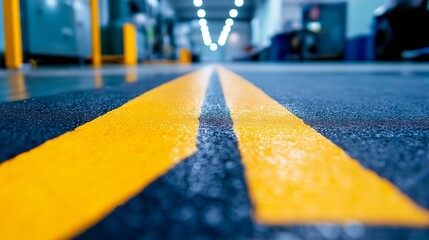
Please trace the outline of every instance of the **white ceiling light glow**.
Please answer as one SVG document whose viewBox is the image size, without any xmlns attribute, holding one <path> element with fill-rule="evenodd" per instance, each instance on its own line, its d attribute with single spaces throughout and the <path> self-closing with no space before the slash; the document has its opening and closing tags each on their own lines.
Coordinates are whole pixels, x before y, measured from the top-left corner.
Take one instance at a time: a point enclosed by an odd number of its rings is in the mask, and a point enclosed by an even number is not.
<svg viewBox="0 0 429 240">
<path fill-rule="evenodd" d="M 193 3 L 195 7 L 201 7 L 203 3 L 202 0 L 194 0 Z"/>
<path fill-rule="evenodd" d="M 238 11 L 235 9 L 231 9 L 229 13 L 230 17 L 234 18 L 238 16 Z"/>
<path fill-rule="evenodd" d="M 244 0 L 235 0 L 235 6 L 240 7 L 242 7 L 244 4 Z"/>
<path fill-rule="evenodd" d="M 212 41 L 211 36 L 209 29 L 207 20 L 205 18 L 207 14 L 205 10 L 201 8 L 203 5 L 203 0 L 192 0 L 195 7 L 199 8 L 196 15 L 200 18 L 199 23 L 204 44 L 209 47 L 211 51 L 217 51 L 219 46 L 224 46 L 227 41 L 231 31 L 234 24 L 233 18 L 236 18 L 239 14 L 238 10 L 234 8 L 229 10 L 229 16 L 231 17 L 226 19 L 225 24 L 216 44 Z M 236 7 L 242 7 L 244 4 L 244 0 L 235 0 L 234 3 Z"/>
<path fill-rule="evenodd" d="M 203 18 L 206 16 L 206 11 L 203 9 L 199 9 L 197 12 L 198 17 Z"/>
<path fill-rule="evenodd" d="M 210 48 L 212 51 L 216 51 L 218 49 L 218 45 L 216 43 L 212 43 L 210 46 Z"/>
<path fill-rule="evenodd" d="M 204 34 L 204 32 L 209 32 L 209 30 L 208 26 L 204 25 L 206 26 L 202 26 L 201 29 L 201 30 Z"/>
<path fill-rule="evenodd" d="M 205 47 L 206 46 L 210 46 L 212 43 L 211 39 L 205 39 L 204 42 Z"/>
<path fill-rule="evenodd" d="M 203 18 L 199 20 L 199 24 L 202 28 L 202 26 L 207 26 L 207 20 Z"/>
</svg>

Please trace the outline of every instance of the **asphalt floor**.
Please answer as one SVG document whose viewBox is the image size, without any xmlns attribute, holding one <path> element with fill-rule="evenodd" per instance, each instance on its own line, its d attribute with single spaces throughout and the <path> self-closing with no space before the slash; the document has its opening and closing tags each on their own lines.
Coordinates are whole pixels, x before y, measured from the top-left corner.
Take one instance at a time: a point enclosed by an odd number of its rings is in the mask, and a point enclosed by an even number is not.
<svg viewBox="0 0 429 240">
<path fill-rule="evenodd" d="M 429 239 L 429 225 L 416 226 L 393 223 L 379 224 L 368 224 L 352 218 L 333 222 L 308 219 L 309 223 L 266 224 L 256 220 L 254 210 L 258 203 L 252 201 L 252 190 L 246 178 L 246 168 L 229 105 L 218 72 L 214 71 L 210 75 L 200 113 L 195 152 L 149 183 L 136 194 L 109 210 L 103 217 L 68 235 L 68 238 L 85 239 L 283 239 L 288 240 L 311 239 L 317 240 L 344 239 L 373 239 L 422 240 Z M 231 69 L 284 107 L 345 152 L 362 166 L 389 182 L 424 211 L 429 208 L 429 102 L 429 73 L 421 72 L 404 73 L 392 71 L 378 72 L 365 71 L 347 72 L 318 72 L 258 71 L 249 66 Z M 110 86 L 102 88 L 69 92 L 0 104 L 0 176 L 8 171 L 6 163 L 17 161 L 20 155 L 31 154 L 31 150 L 42 146 L 48 140 L 56 138 L 104 115 L 133 99 L 178 78 L 181 74 L 146 77 L 134 83 Z M 38 221 L 39 216 L 33 216 L 29 214 L 25 224 L 19 223 L 23 232 L 27 225 Z M 13 215 L 0 215 L 0 223 L 14 221 Z M 9 230 L 0 228 L 0 235 Z M 357 194 L 366 195 L 362 189 Z M 2 183 L 0 183 L 0 197 L 2 193 Z M 165 100 L 158 98 L 160 105 Z M 255 109 L 265 107 L 255 105 Z M 20 206 L 7 206 L 14 209 Z M 53 158 L 45 161 L 57 161 Z M 308 204 L 303 198 L 303 205 Z"/>
</svg>

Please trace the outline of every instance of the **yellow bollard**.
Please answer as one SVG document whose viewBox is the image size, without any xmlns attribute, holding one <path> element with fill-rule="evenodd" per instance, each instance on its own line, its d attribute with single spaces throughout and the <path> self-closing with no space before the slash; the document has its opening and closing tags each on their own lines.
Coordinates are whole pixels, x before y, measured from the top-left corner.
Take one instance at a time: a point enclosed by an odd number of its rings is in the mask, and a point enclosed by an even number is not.
<svg viewBox="0 0 429 240">
<path fill-rule="evenodd" d="M 137 64 L 138 60 L 137 51 L 137 47 L 136 38 L 137 38 L 136 33 L 135 26 L 129 23 L 125 23 L 123 27 L 123 39 L 124 59 L 124 63 L 127 65 L 133 65 Z"/>
<path fill-rule="evenodd" d="M 97 67 L 101 65 L 102 63 L 101 41 L 100 27 L 99 12 L 99 5 L 98 0 L 90 0 L 91 16 L 91 23 L 92 45 L 92 62 L 93 66 Z"/>
<path fill-rule="evenodd" d="M 179 51 L 179 63 L 184 64 L 188 64 L 192 63 L 192 56 L 190 50 L 185 48 L 181 48 Z"/>
<path fill-rule="evenodd" d="M 19 0 L 3 0 L 4 23 L 5 39 L 5 53 L 6 67 L 16 69 L 21 67 L 23 62 L 22 49 L 22 38 L 20 16 L 20 9 Z"/>
</svg>

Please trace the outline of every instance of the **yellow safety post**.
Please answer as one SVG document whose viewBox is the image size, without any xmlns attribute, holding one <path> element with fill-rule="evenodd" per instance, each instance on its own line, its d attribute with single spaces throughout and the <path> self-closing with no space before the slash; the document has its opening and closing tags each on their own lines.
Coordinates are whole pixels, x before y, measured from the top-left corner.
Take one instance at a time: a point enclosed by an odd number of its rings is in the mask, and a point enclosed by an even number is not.
<svg viewBox="0 0 429 240">
<path fill-rule="evenodd" d="M 183 48 L 179 50 L 179 63 L 182 64 L 188 64 L 192 63 L 192 56 L 190 50 L 185 48 Z"/>
<path fill-rule="evenodd" d="M 90 0 L 91 16 L 91 22 L 92 44 L 92 62 L 93 66 L 100 66 L 102 63 L 101 42 L 100 30 L 99 9 L 99 5 L 98 0 Z"/>
<path fill-rule="evenodd" d="M 137 64 L 138 60 L 137 52 L 136 33 L 135 26 L 129 23 L 127 23 L 123 25 L 123 38 L 124 58 L 124 63 L 128 65 L 133 65 Z"/>
<path fill-rule="evenodd" d="M 4 19 L 5 41 L 5 52 L 6 68 L 20 68 L 23 62 L 22 49 L 22 38 L 20 16 L 20 9 L 19 0 L 4 0 L 3 3 Z"/>
</svg>

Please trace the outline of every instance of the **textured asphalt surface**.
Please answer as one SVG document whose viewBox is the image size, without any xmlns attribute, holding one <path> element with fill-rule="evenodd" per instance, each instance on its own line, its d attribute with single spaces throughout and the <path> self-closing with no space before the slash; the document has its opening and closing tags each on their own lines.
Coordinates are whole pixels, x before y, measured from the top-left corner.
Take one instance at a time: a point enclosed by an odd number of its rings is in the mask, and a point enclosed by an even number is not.
<svg viewBox="0 0 429 240">
<path fill-rule="evenodd" d="M 197 152 L 148 186 L 139 194 L 116 209 L 100 222 L 75 238 L 78 239 L 281 239 L 290 240 L 309 239 L 313 240 L 348 239 L 363 239 L 424 240 L 429 239 L 429 230 L 403 228 L 363 226 L 359 224 L 276 227 L 258 225 L 251 217 L 252 206 L 248 194 L 236 138 L 232 128 L 233 124 L 220 87 L 218 77 L 213 75 L 201 113 Z M 421 206 L 429 207 L 429 121 L 429 83 L 426 76 L 405 76 L 394 74 L 301 74 L 238 72 L 243 76 L 339 146 L 364 166 L 373 170 L 396 185 Z M 70 93 L 12 103 L 0 104 L 0 162 L 6 160 L 97 117 L 146 91 L 174 78 L 173 75 L 128 85 Z"/>
<path fill-rule="evenodd" d="M 63 134 L 112 110 L 141 94 L 162 84 L 178 77 L 178 75 L 165 75 L 159 76 L 147 77 L 136 83 L 130 84 L 125 84 L 114 87 L 106 87 L 101 89 L 71 92 L 40 98 L 31 98 L 23 101 L 4 103 L 0 103 L 0 163 L 6 160 L 10 159 L 23 152 L 30 150 L 48 140 Z"/>
</svg>

